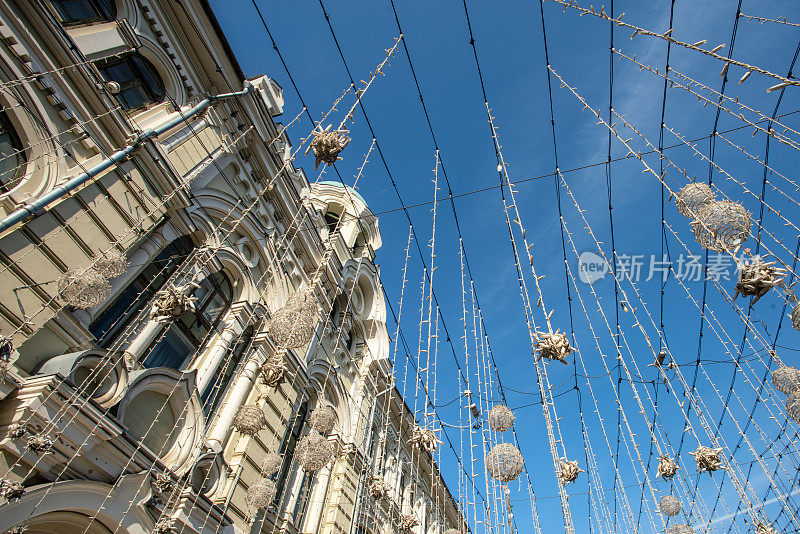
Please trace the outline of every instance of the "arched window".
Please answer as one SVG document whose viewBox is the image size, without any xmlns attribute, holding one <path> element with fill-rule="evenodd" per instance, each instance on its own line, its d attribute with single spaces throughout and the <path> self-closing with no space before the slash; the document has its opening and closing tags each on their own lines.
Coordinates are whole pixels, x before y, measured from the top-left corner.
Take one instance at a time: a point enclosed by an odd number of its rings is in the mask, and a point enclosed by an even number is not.
<svg viewBox="0 0 800 534">
<path fill-rule="evenodd" d="M 20 139 L 16 133 L 12 124 L 5 112 L 0 112 L 0 192 L 5 192 L 9 191 L 18 184 L 20 179 L 24 173 L 24 164 L 26 161 L 26 155 Z"/>
<path fill-rule="evenodd" d="M 119 91 L 113 95 L 124 109 L 136 109 L 145 107 L 149 104 L 161 102 L 165 96 L 165 91 L 163 81 L 154 66 L 146 59 L 138 54 L 130 54 L 121 58 L 99 64 L 98 68 L 105 79 L 109 82 L 113 81 L 120 85 Z"/>
<path fill-rule="evenodd" d="M 111 21 L 116 18 L 116 7 L 113 0 L 50 0 L 61 18 L 63 23 L 68 25 L 72 24 Z"/>
<path fill-rule="evenodd" d="M 330 234 L 335 233 L 339 227 L 341 219 L 340 215 L 336 213 L 331 211 L 327 211 L 324 215 L 325 224 L 328 228 Z"/>
<path fill-rule="evenodd" d="M 228 278 L 223 272 L 219 271 L 205 278 L 193 294 L 197 298 L 195 311 L 185 314 L 170 324 L 151 348 L 143 364 L 145 368 L 164 367 L 180 369 L 187 357 L 202 347 L 209 333 L 213 330 L 230 307 L 233 294 L 232 286 Z"/>
<path fill-rule="evenodd" d="M 117 333 L 122 331 L 162 287 L 188 256 L 194 248 L 194 244 L 189 236 L 184 236 L 177 239 L 165 247 L 128 285 L 117 297 L 111 305 L 90 324 L 89 330 L 96 337 L 98 346 L 105 348 L 109 346 L 114 339 Z"/>
<path fill-rule="evenodd" d="M 251 324 L 239 337 L 236 343 L 225 357 L 221 366 L 218 370 L 213 383 L 209 385 L 202 394 L 203 409 L 207 420 L 208 420 L 224 397 L 228 384 L 236 369 L 251 344 L 254 333 L 254 329 Z"/>
</svg>

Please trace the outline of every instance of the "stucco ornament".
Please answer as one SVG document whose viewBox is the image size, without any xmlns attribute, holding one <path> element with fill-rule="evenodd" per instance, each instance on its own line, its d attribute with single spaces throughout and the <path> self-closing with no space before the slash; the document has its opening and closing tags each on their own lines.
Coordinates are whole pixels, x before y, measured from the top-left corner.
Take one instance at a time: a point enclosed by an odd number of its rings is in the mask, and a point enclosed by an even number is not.
<svg viewBox="0 0 800 534">
<path fill-rule="evenodd" d="M 309 425 L 322 434 L 327 434 L 334 428 L 336 421 L 336 414 L 332 407 L 326 406 L 320 406 L 313 411 L 309 417 Z"/>
<path fill-rule="evenodd" d="M 20 499 L 25 493 L 25 488 L 19 481 L 12 481 L 4 479 L 0 479 L 0 496 L 11 502 L 14 502 Z"/>
<path fill-rule="evenodd" d="M 7 436 L 13 439 L 18 439 L 24 436 L 27 431 L 27 427 L 23 424 L 15 423 L 8 426 L 7 431 Z"/>
<path fill-rule="evenodd" d="M 318 317 L 318 303 L 313 289 L 309 288 L 295 293 L 282 308 L 276 311 L 269 322 L 268 331 L 275 345 L 282 348 L 295 349 L 305 346 L 309 343 L 314 333 Z"/>
<path fill-rule="evenodd" d="M 408 440 L 408 444 L 428 451 L 432 453 L 434 452 L 441 441 L 437 438 L 435 430 L 422 427 L 416 426 L 412 433 L 412 437 Z"/>
<path fill-rule="evenodd" d="M 256 434 L 265 427 L 267 422 L 266 417 L 263 411 L 260 407 L 253 405 L 244 405 L 239 408 L 234 417 L 233 424 L 237 431 L 245 435 L 252 436 Z"/>
<path fill-rule="evenodd" d="M 690 526 L 683 524 L 677 524 L 672 526 L 667 530 L 667 534 L 694 534 L 694 530 Z"/>
<path fill-rule="evenodd" d="M 751 305 L 754 304 L 771 289 L 777 286 L 783 286 L 785 277 L 788 272 L 784 269 L 775 267 L 777 262 L 767 262 L 762 258 L 758 256 L 747 260 L 739 265 L 739 269 L 738 280 L 735 289 L 734 301 L 740 294 L 746 297 L 753 297 Z"/>
<path fill-rule="evenodd" d="M 282 353 L 271 355 L 261 367 L 261 377 L 265 385 L 272 387 L 277 387 L 283 380 L 287 370 L 286 363 L 282 354 Z"/>
<path fill-rule="evenodd" d="M 515 417 L 513 412 L 506 405 L 497 405 L 490 410 L 488 417 L 489 424 L 491 428 L 497 431 L 502 432 L 509 430 L 514 425 Z"/>
<path fill-rule="evenodd" d="M 4 335 L 0 334 L 0 373 L 2 373 L 10 362 L 12 354 L 14 350 L 13 344 L 10 338 L 5 337 Z"/>
<path fill-rule="evenodd" d="M 409 532 L 420 523 L 416 516 L 409 514 L 400 514 L 400 515 L 396 523 L 397 527 L 403 532 Z"/>
<path fill-rule="evenodd" d="M 174 519 L 170 517 L 162 517 L 157 521 L 152 530 L 152 534 L 172 534 L 177 532 L 176 523 Z"/>
<path fill-rule="evenodd" d="M 283 464 L 283 457 L 280 453 L 272 452 L 274 453 L 269 453 L 265 456 L 261 466 L 261 473 L 265 476 L 269 476 L 273 474 L 278 472 L 280 468 Z"/>
<path fill-rule="evenodd" d="M 165 288 L 158 292 L 152 305 L 150 312 L 150 318 L 155 321 L 161 324 L 168 324 L 188 312 L 195 310 L 196 297 L 190 295 L 191 291 L 198 286 L 197 284 L 181 285 L 170 284 Z"/>
<path fill-rule="evenodd" d="M 381 476 L 377 475 L 373 475 L 369 489 L 371 496 L 376 500 L 381 500 L 387 497 L 389 492 L 389 485 L 385 482 Z"/>
<path fill-rule="evenodd" d="M 717 449 L 700 445 L 695 452 L 689 452 L 689 454 L 693 456 L 697 465 L 698 472 L 710 472 L 715 471 L 723 467 L 721 461 L 720 456 L 722 451 L 721 447 Z"/>
<path fill-rule="evenodd" d="M 490 475 L 494 478 L 501 481 L 506 482 L 516 479 L 523 469 L 524 463 L 522 455 L 517 448 L 508 443 L 501 443 L 494 446 L 486 456 L 485 461 L 486 468 Z"/>
<path fill-rule="evenodd" d="M 659 504 L 659 508 L 662 513 L 670 517 L 676 516 L 680 513 L 681 509 L 681 505 L 679 500 L 675 496 L 671 495 L 665 495 L 660 499 Z"/>
<path fill-rule="evenodd" d="M 248 506 L 255 509 L 261 509 L 268 508 L 273 501 L 277 493 L 277 488 L 275 482 L 267 478 L 262 477 L 248 488 L 246 499 Z"/>
<path fill-rule="evenodd" d="M 688 183 L 679 190 L 676 195 L 676 203 L 678 211 L 683 215 L 690 218 L 695 217 L 700 207 L 716 199 L 715 194 L 709 185 L 704 183 Z"/>
<path fill-rule="evenodd" d="M 537 355 L 537 361 L 543 359 L 550 361 L 558 361 L 567 365 L 566 356 L 573 352 L 566 334 L 556 330 L 556 333 L 548 332 L 536 332 L 537 341 L 535 351 Z"/>
<path fill-rule="evenodd" d="M 312 149 L 315 157 L 315 165 L 314 169 L 317 171 L 320 161 L 328 165 L 333 165 L 337 160 L 342 159 L 338 156 L 350 142 L 351 138 L 346 135 L 350 132 L 345 129 L 332 130 L 332 125 L 328 125 L 324 130 L 319 127 L 312 132 L 314 137 L 310 144 L 305 151 L 306 156 Z"/>
<path fill-rule="evenodd" d="M 109 279 L 119 276 L 125 273 L 128 267 L 128 262 L 126 256 L 116 248 L 112 248 L 111 250 L 100 253 L 94 260 L 94 269 L 102 275 Z"/>
<path fill-rule="evenodd" d="M 74 269 L 66 271 L 60 278 L 58 284 L 58 291 L 61 298 L 66 304 L 82 309 L 90 309 L 104 302 L 110 292 L 110 286 L 106 277 L 91 268 L 89 269 Z"/>
<path fill-rule="evenodd" d="M 334 455 L 334 447 L 325 437 L 315 430 L 313 430 L 302 439 L 297 446 L 295 454 L 298 462 L 306 471 L 317 471 L 326 465 Z"/>
<path fill-rule="evenodd" d="M 797 423 L 800 423 L 800 392 L 795 392 L 788 397 L 786 403 L 786 414 L 788 418 Z"/>
<path fill-rule="evenodd" d="M 679 467 L 675 460 L 668 455 L 664 454 L 659 457 L 659 465 L 658 463 L 656 478 L 660 476 L 666 479 L 670 479 L 675 476 Z"/>
<path fill-rule="evenodd" d="M 755 534 L 778 534 L 778 531 L 773 527 L 771 523 L 765 522 L 759 519 L 755 526 Z"/>
<path fill-rule="evenodd" d="M 576 481 L 580 473 L 585 471 L 580 468 L 577 460 L 559 459 L 559 471 L 558 476 L 563 483 L 570 483 Z"/>
<path fill-rule="evenodd" d="M 699 208 L 694 221 L 691 222 L 695 238 L 702 247 L 717 252 L 733 252 L 749 238 L 752 222 L 750 214 L 741 204 L 725 200 L 721 201 L 716 200 L 703 205 Z"/>
<path fill-rule="evenodd" d="M 776 390 L 787 395 L 791 395 L 799 391 L 800 391 L 800 371 L 794 367 L 782 366 L 772 372 L 772 380 Z"/>
</svg>

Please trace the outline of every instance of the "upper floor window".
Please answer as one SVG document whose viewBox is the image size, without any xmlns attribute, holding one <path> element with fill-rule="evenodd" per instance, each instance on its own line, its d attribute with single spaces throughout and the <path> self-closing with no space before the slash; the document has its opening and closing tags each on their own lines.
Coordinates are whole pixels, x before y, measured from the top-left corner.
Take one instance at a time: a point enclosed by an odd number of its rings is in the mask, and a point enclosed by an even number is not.
<svg viewBox="0 0 800 534">
<path fill-rule="evenodd" d="M 327 226 L 330 234 L 335 233 L 339 227 L 341 220 L 340 215 L 334 212 L 329 211 L 324 214 L 325 223 Z"/>
<path fill-rule="evenodd" d="M 165 91 L 163 81 L 155 68 L 147 59 L 137 54 L 130 54 L 121 58 L 99 64 L 98 67 L 105 80 L 119 84 L 119 91 L 114 95 L 122 107 L 128 110 L 141 108 L 151 104 L 161 102 L 165 96 Z"/>
<path fill-rule="evenodd" d="M 51 0 L 54 7 L 65 24 L 71 24 L 110 21 L 116 19 L 116 7 L 113 0 Z"/>
<path fill-rule="evenodd" d="M 7 192 L 18 184 L 21 177 L 24 173 L 24 165 L 26 161 L 26 156 L 20 138 L 16 133 L 12 124 L 5 112 L 0 111 L 0 192 Z"/>
</svg>

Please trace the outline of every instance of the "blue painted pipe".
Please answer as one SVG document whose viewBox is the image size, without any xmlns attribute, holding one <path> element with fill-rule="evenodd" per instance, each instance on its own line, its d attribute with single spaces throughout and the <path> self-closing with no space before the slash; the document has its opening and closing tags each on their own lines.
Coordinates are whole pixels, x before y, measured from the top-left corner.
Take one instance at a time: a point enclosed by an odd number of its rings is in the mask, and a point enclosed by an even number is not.
<svg viewBox="0 0 800 534">
<path fill-rule="evenodd" d="M 23 207 L 11 213 L 0 221 L 0 233 L 1 233 L 27 218 L 41 213 L 45 207 L 82 185 L 109 168 L 122 162 L 141 145 L 147 140 L 158 136 L 170 130 L 186 120 L 196 115 L 218 101 L 235 98 L 249 94 L 253 92 L 254 86 L 245 80 L 245 86 L 242 91 L 223 94 L 206 98 L 181 115 L 154 129 L 149 129 L 141 132 L 133 142 L 128 146 L 115 152 L 96 165 Z"/>
</svg>

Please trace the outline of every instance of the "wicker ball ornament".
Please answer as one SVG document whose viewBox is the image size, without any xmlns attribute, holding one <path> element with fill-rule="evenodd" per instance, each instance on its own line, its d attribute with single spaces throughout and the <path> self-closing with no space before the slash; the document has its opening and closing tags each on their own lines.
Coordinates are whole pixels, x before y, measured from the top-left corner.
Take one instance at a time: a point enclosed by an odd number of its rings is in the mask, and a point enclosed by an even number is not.
<svg viewBox="0 0 800 534">
<path fill-rule="evenodd" d="M 128 262 L 125 254 L 115 248 L 102 253 L 94 260 L 94 269 L 108 279 L 114 278 L 125 273 L 128 267 Z"/>
<path fill-rule="evenodd" d="M 334 455 L 334 447 L 325 437 L 316 431 L 312 431 L 301 440 L 297 446 L 295 453 L 298 462 L 306 471 L 317 471 L 326 465 Z"/>
<path fill-rule="evenodd" d="M 800 304 L 796 304 L 792 311 L 791 316 L 792 325 L 794 329 L 800 331 Z"/>
<path fill-rule="evenodd" d="M 693 456 L 697 465 L 698 473 L 715 471 L 723 467 L 720 457 L 722 450 L 700 445 L 696 451 L 688 453 Z"/>
<path fill-rule="evenodd" d="M 683 215 L 691 218 L 695 216 L 701 206 L 707 204 L 715 199 L 715 194 L 709 185 L 704 183 L 688 183 L 677 192 L 676 197 L 677 210 Z"/>
<path fill-rule="evenodd" d="M 738 278 L 735 290 L 734 301 L 740 294 L 746 297 L 753 297 L 751 305 L 755 304 L 760 298 L 769 292 L 769 290 L 777 286 L 783 286 L 785 277 L 788 272 L 784 269 L 775 266 L 777 262 L 767 262 L 760 257 L 754 257 L 740 264 Z"/>
<path fill-rule="evenodd" d="M 787 399 L 786 404 L 786 414 L 788 418 L 797 423 L 800 423 L 800 392 L 791 394 Z"/>
<path fill-rule="evenodd" d="M 275 343 L 279 347 L 292 349 L 301 348 L 309 343 L 314 333 L 317 316 L 317 300 L 312 289 L 307 289 L 297 293 L 288 300 L 286 304 L 275 313 L 269 323 L 268 328 L 269 333 Z"/>
<path fill-rule="evenodd" d="M 312 428 L 323 434 L 327 434 L 334 428 L 336 421 L 336 415 L 334 409 L 328 406 L 322 406 L 315 409 L 309 417 L 309 423 Z"/>
<path fill-rule="evenodd" d="M 670 517 L 676 516 L 680 513 L 681 509 L 681 505 L 679 500 L 675 496 L 671 495 L 665 495 L 660 499 L 659 503 L 659 507 L 662 513 Z"/>
<path fill-rule="evenodd" d="M 237 431 L 245 435 L 253 436 L 266 426 L 266 417 L 262 409 L 253 405 L 245 405 L 240 407 L 234 417 L 233 424 Z"/>
<path fill-rule="evenodd" d="M 58 281 L 58 291 L 62 299 L 67 304 L 82 309 L 90 309 L 104 302 L 110 292 L 111 288 L 106 277 L 93 269 L 73 269 L 64 273 Z"/>
<path fill-rule="evenodd" d="M 585 471 L 580 468 L 577 460 L 559 459 L 559 468 L 558 477 L 564 484 L 574 482 L 578 477 L 580 473 Z"/>
<path fill-rule="evenodd" d="M 752 222 L 750 214 L 741 204 L 729 201 L 713 201 L 699 207 L 695 220 L 691 223 L 695 238 L 702 247 L 717 252 L 732 252 L 749 238 Z"/>
<path fill-rule="evenodd" d="M 772 380 L 776 390 L 787 395 L 791 395 L 799 391 L 800 391 L 800 370 L 793 367 L 783 366 L 772 372 Z"/>
<path fill-rule="evenodd" d="M 657 468 L 657 472 L 656 477 L 660 476 L 666 479 L 670 479 L 675 476 L 679 467 L 675 460 L 671 458 L 666 454 L 659 456 L 659 464 Z"/>
<path fill-rule="evenodd" d="M 506 405 L 497 405 L 490 410 L 488 417 L 490 427 L 496 431 L 503 432 L 508 430 L 513 427 L 515 419 L 513 412 Z"/>
<path fill-rule="evenodd" d="M 501 443 L 494 446 L 486 456 L 485 461 L 486 468 L 490 475 L 497 480 L 507 482 L 516 479 L 522 471 L 524 463 L 523 457 L 517 448 L 508 443 Z"/>
<path fill-rule="evenodd" d="M 537 357 L 537 361 L 543 359 L 550 361 L 558 361 L 567 365 L 566 356 L 573 352 L 566 334 L 556 330 L 556 333 L 548 332 L 536 332 L 537 341 L 535 349 Z"/>
<path fill-rule="evenodd" d="M 456 529 L 449 529 L 445 531 L 444 534 L 460 534 L 458 530 Z"/>
<path fill-rule="evenodd" d="M 317 170 L 319 163 L 323 162 L 327 165 L 332 165 L 339 159 L 339 155 L 350 142 L 351 138 L 346 135 L 350 132 L 345 129 L 335 130 L 331 130 L 331 124 L 326 128 L 313 131 L 314 138 L 305 152 L 307 155 L 312 149 L 315 157 L 315 165 L 314 169 Z"/>
<path fill-rule="evenodd" d="M 672 526 L 667 530 L 667 534 L 694 534 L 694 530 L 690 526 L 683 524 L 677 524 Z"/>
<path fill-rule="evenodd" d="M 773 527 L 771 523 L 768 523 L 761 520 L 758 520 L 757 524 L 756 522 L 755 534 L 778 534 L 778 531 Z"/>
<path fill-rule="evenodd" d="M 185 286 L 171 284 L 158 292 L 150 310 L 150 319 L 162 324 L 169 324 L 180 317 L 184 314 L 191 311 L 195 311 L 195 305 L 197 298 L 191 295 L 193 288 L 199 287 L 196 283 L 192 283 Z"/>
<path fill-rule="evenodd" d="M 261 465 L 261 471 L 262 475 L 267 476 L 277 473 L 283 464 L 283 457 L 281 454 L 273 452 L 266 455 Z"/>
<path fill-rule="evenodd" d="M 246 499 L 247 504 L 252 508 L 259 509 L 268 508 L 271 504 L 276 496 L 277 490 L 276 484 L 272 480 L 265 478 L 261 478 L 248 488 Z"/>
</svg>

